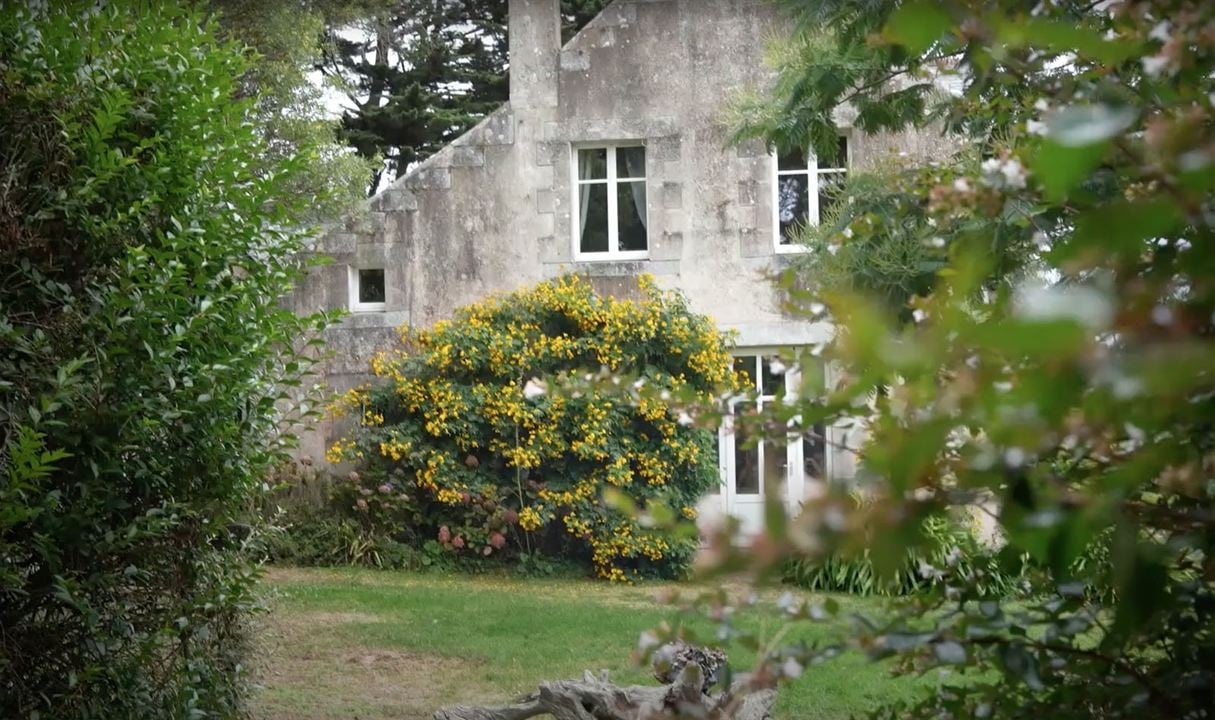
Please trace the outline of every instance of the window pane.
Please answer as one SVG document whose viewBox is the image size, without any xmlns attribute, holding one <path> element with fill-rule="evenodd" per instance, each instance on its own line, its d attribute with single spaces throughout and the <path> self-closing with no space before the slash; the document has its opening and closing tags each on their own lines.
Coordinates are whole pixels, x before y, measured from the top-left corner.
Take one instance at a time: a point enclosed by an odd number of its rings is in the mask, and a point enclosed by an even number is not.
<svg viewBox="0 0 1215 720">
<path fill-rule="evenodd" d="M 744 375 L 748 386 L 743 388 L 745 390 L 752 390 L 756 389 L 756 356 L 741 356 L 735 358 L 734 366 L 735 372 Z"/>
<path fill-rule="evenodd" d="M 607 179 L 607 149 L 598 148 L 596 149 L 579 149 L 579 179 L 583 180 L 592 179 Z"/>
<path fill-rule="evenodd" d="M 385 278 L 385 271 L 381 269 L 359 269 L 358 301 L 362 304 L 384 303 L 386 299 Z"/>
<path fill-rule="evenodd" d="M 834 156 L 819 161 L 818 165 L 819 169 L 847 169 L 848 148 L 846 136 L 839 136 L 837 143 L 836 151 Z"/>
<path fill-rule="evenodd" d="M 646 178 L 645 147 L 621 147 L 616 150 L 617 162 L 617 179 L 623 179 Z"/>
<path fill-rule="evenodd" d="M 758 447 L 748 442 L 749 438 L 747 432 L 736 425 L 734 438 L 735 450 L 734 454 L 735 480 L 735 493 L 741 495 L 757 495 L 760 491 L 760 475 Z M 752 413 L 754 408 L 754 403 L 741 403 L 736 408 L 736 415 L 744 415 Z"/>
<path fill-rule="evenodd" d="M 772 371 L 771 364 L 774 357 L 766 357 L 762 359 L 761 378 L 761 394 L 765 396 L 783 397 L 785 394 L 784 390 L 785 386 L 785 377 L 783 373 L 779 374 Z"/>
<path fill-rule="evenodd" d="M 763 476 L 763 481 L 765 485 L 765 492 L 775 493 L 777 497 L 784 497 L 788 467 L 787 456 L 787 440 L 781 439 L 769 439 L 764 441 Z"/>
<path fill-rule="evenodd" d="M 787 244 L 791 242 L 798 229 L 807 222 L 809 207 L 809 178 L 805 175 L 780 176 L 778 187 L 778 216 L 780 228 L 780 235 L 782 244 Z"/>
<path fill-rule="evenodd" d="M 801 151 L 793 151 L 795 152 L 785 153 L 778 156 L 778 170 L 783 171 L 794 171 L 799 170 L 804 171 L 808 169 L 808 162 L 805 153 Z"/>
<path fill-rule="evenodd" d="M 829 215 L 831 209 L 837 202 L 842 184 L 846 174 L 838 172 L 818 174 L 819 219 L 820 222 Z"/>
<path fill-rule="evenodd" d="M 803 436 L 803 458 L 804 474 L 807 479 L 825 480 L 826 449 L 824 425 L 820 423 L 815 425 L 810 433 Z"/>
<path fill-rule="evenodd" d="M 608 203 L 607 184 L 583 184 L 578 187 L 579 194 L 580 250 L 585 253 L 604 252 L 609 251 L 608 238 Z"/>
<path fill-rule="evenodd" d="M 822 395 L 826 389 L 826 370 L 824 362 L 819 358 L 813 357 L 805 352 L 798 352 L 798 364 L 800 369 L 798 390 L 808 397 Z"/>
<path fill-rule="evenodd" d="M 617 198 L 619 245 L 620 251 L 643 251 L 647 249 L 646 186 L 645 182 L 629 182 L 617 184 Z"/>
</svg>

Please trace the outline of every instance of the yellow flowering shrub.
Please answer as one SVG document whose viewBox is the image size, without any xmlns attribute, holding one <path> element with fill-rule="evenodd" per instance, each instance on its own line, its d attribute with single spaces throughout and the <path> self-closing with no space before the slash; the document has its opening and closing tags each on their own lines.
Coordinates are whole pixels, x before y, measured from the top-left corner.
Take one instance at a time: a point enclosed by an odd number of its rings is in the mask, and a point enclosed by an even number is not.
<svg viewBox="0 0 1215 720">
<path fill-rule="evenodd" d="M 568 275 L 525 290 L 486 299 L 425 330 L 402 328 L 400 345 L 373 358 L 371 369 L 380 382 L 345 397 L 346 412 L 362 421 L 354 434 L 335 445 L 331 454 L 359 464 L 356 507 L 408 542 L 436 542 L 451 551 L 510 561 L 527 551 L 584 562 L 601 578 L 630 581 L 646 575 L 671 576 L 682 573 L 695 548 L 695 539 L 646 528 L 603 502 L 606 487 L 625 493 L 640 507 L 657 501 L 691 519 L 697 501 L 718 480 L 712 434 L 679 421 L 662 397 L 713 396 L 733 383 L 727 340 L 707 318 L 691 312 L 681 294 L 659 289 L 648 276 L 640 279 L 641 295 L 635 300 L 598 297 L 584 278 Z M 636 404 L 606 391 L 552 394 L 544 390 L 560 373 L 578 377 L 604 369 L 638 378 L 652 391 Z"/>
</svg>

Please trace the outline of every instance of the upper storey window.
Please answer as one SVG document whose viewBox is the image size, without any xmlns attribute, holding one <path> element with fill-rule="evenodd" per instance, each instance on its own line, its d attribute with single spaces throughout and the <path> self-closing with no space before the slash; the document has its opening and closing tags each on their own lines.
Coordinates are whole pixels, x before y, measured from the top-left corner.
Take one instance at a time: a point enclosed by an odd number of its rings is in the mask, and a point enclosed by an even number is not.
<svg viewBox="0 0 1215 720">
<path fill-rule="evenodd" d="M 645 146 L 580 147 L 575 150 L 575 173 L 573 209 L 576 260 L 610 260 L 643 259 L 648 256 L 648 227 L 646 192 L 646 157 Z"/>
<path fill-rule="evenodd" d="M 802 248 L 795 240 L 799 229 L 806 225 L 817 225 L 836 197 L 839 185 L 847 174 L 849 155 L 848 139 L 840 135 L 834 154 L 830 157 L 821 158 L 811 154 L 797 152 L 779 155 L 776 160 L 775 207 L 776 246 L 778 251 L 796 251 Z"/>
</svg>

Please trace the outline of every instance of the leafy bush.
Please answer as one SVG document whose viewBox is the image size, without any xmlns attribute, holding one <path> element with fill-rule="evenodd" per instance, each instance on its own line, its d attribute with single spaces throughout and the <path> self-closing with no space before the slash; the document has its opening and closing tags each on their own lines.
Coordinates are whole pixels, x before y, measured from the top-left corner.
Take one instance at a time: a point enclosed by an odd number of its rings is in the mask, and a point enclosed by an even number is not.
<svg viewBox="0 0 1215 720">
<path fill-rule="evenodd" d="M 267 163 L 248 102 L 234 100 L 245 63 L 238 48 L 215 42 L 209 23 L 168 3 L 133 4 L 5 3 L 0 13 L 0 298 L 0 717 L 233 717 L 242 713 L 244 617 L 257 606 L 252 590 L 257 574 L 242 550 L 249 535 L 238 522 L 284 445 L 281 389 L 309 368 L 296 343 L 323 324 L 323 318 L 297 318 L 278 304 L 298 275 L 295 259 L 303 242 L 294 220 L 305 210 L 280 191 L 298 172 L 298 162 Z"/>
<path fill-rule="evenodd" d="M 383 535 L 368 531 L 361 522 L 345 517 L 335 517 L 326 507 L 298 512 L 279 520 L 282 524 L 269 529 L 265 541 L 266 559 L 271 562 L 290 565 L 327 567 L 348 565 L 390 569 L 416 570 L 432 566 L 436 560 L 428 557 L 421 551 Z"/>
<path fill-rule="evenodd" d="M 1006 567 L 994 549 L 983 546 L 972 531 L 952 520 L 932 516 L 926 520 L 923 527 L 924 543 L 908 553 L 902 564 L 885 573 L 878 570 L 867 546 L 852 555 L 836 554 L 822 558 L 797 557 L 786 561 L 782 575 L 785 582 L 811 591 L 848 593 L 860 596 L 904 596 L 933 588 L 949 574 L 965 577 L 973 583 L 979 598 L 1001 598 L 1016 594 L 1024 585 L 1027 568 L 1024 558 L 1011 557 L 1011 567 Z"/>
<path fill-rule="evenodd" d="M 774 684 L 851 647 L 875 659 L 894 658 L 901 674 L 941 669 L 963 678 L 907 705 L 882 708 L 880 718 L 1200 718 L 1215 705 L 1215 255 L 1215 3 L 1178 0 L 1043 3 L 903 0 L 786 0 L 795 26 L 828 33 L 811 54 L 798 42 L 770 101 L 771 117 L 750 130 L 777 145 L 831 147 L 840 104 L 853 108 L 857 131 L 924 129 L 940 118 L 985 156 L 976 166 L 940 154 L 924 172 L 887 176 L 890 194 L 916 204 L 911 223 L 890 229 L 908 216 L 842 214 L 816 245 L 831 252 L 857 245 L 856 269 L 878 248 L 895 249 L 910 238 L 936 249 L 946 263 L 926 285 L 910 288 L 900 309 L 857 290 L 877 289 L 865 276 L 812 289 L 821 315 L 840 330 L 820 351 L 841 369 L 825 396 L 770 407 L 767 422 L 783 437 L 828 422 L 860 422 L 869 430 L 857 475 L 872 502 L 858 509 L 835 491 L 810 499 L 796 519 L 774 512 L 757 552 L 742 554 L 724 537 L 714 540 L 711 557 L 725 568 L 772 569 L 790 558 L 824 558 L 846 547 L 866 547 L 878 567 L 898 567 L 910 547 L 923 546 L 922 523 L 986 496 L 998 498 L 997 527 L 1013 551 L 1031 556 L 1030 590 L 1014 601 L 983 597 L 973 578 L 946 567 L 940 583 L 899 603 L 896 617 L 855 623 L 837 642 L 812 648 L 782 640 L 783 632 L 750 633 L 719 601 L 708 607 L 721 622 L 717 636 L 760 647 L 757 677 Z M 1027 237 L 1046 272 L 1032 282 L 1002 283 L 1009 251 Z M 792 603 L 781 609 L 793 621 L 823 619 L 832 607 Z M 920 278 L 916 254 L 903 277 Z M 658 632 L 645 643 L 655 647 L 671 633 Z"/>
<path fill-rule="evenodd" d="M 315 465 L 309 459 L 293 460 L 281 463 L 269 476 L 272 491 L 261 498 L 259 516 L 262 522 L 261 549 L 268 562 L 302 566 L 338 566 L 347 565 L 391 569 L 419 569 L 432 565 L 434 561 L 419 550 L 394 540 L 370 525 L 365 516 L 345 510 L 333 502 L 334 481 L 325 468 Z"/>
<path fill-rule="evenodd" d="M 574 397 L 548 397 L 541 378 L 563 372 L 581 374 L 629 368 L 650 388 L 710 397 L 733 381 L 725 340 L 708 319 L 690 312 L 680 294 L 660 291 L 648 278 L 641 280 L 641 297 L 636 301 L 597 297 L 584 279 L 569 276 L 459 310 L 452 319 L 425 331 L 403 330 L 401 348 L 376 356 L 371 365 L 383 384 L 350 393 L 343 405 L 359 412 L 360 428 L 330 449 L 330 461 L 355 460 L 359 469 L 335 488 L 339 503 L 414 545 L 433 540 L 455 553 L 512 558 L 524 553 L 574 558 L 592 565 L 599 576 L 619 581 L 650 574 L 672 576 L 683 572 L 695 548 L 697 539 L 648 529 L 602 502 L 605 490 L 612 489 L 637 504 L 671 507 L 693 518 L 697 501 L 718 481 L 712 434 L 679 422 L 659 397 L 635 408 L 597 392 Z"/>
</svg>

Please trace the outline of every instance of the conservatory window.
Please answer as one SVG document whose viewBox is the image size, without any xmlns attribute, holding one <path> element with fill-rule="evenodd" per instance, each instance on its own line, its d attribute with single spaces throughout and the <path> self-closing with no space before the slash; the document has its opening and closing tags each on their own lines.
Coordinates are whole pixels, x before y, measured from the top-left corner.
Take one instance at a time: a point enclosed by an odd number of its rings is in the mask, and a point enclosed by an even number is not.
<svg viewBox="0 0 1215 720">
<path fill-rule="evenodd" d="M 645 146 L 576 147 L 574 154 L 575 171 L 573 205 L 575 258 L 581 260 L 645 259 L 648 254 L 648 224 L 646 194 L 646 161 Z"/>
</svg>

